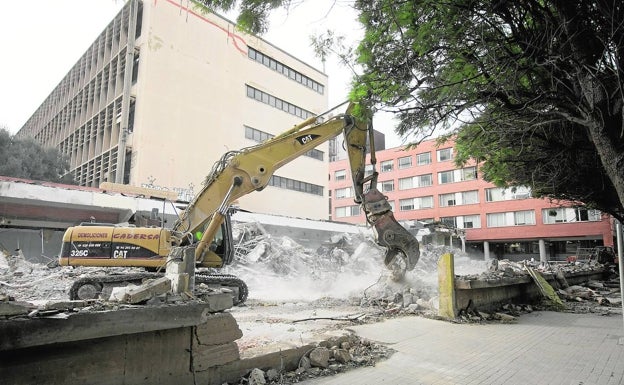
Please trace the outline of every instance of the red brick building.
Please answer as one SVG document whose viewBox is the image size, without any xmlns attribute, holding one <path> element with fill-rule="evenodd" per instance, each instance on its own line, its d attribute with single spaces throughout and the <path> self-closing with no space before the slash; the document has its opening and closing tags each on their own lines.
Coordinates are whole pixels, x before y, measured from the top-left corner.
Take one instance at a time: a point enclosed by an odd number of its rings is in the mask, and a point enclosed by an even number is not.
<svg viewBox="0 0 624 385">
<path fill-rule="evenodd" d="M 416 221 L 429 222 L 442 222 L 453 228 L 461 229 L 463 245 L 468 253 L 472 250 L 493 258 L 559 260 L 575 254 L 578 247 L 613 246 L 613 219 L 606 214 L 567 202 L 552 202 L 548 200 L 532 198 L 529 189 L 522 187 L 504 190 L 482 180 L 475 164 L 470 164 L 462 168 L 457 168 L 454 162 L 454 143 L 448 142 L 438 147 L 434 140 L 422 142 L 417 148 L 406 151 L 401 148 L 395 148 L 377 151 L 378 189 L 386 195 L 392 206 L 397 220 L 409 227 Z M 358 205 L 353 202 L 353 188 L 347 159 L 330 162 L 329 188 L 331 196 L 330 215 L 331 220 L 352 223 L 365 223 L 364 216 Z"/>
</svg>

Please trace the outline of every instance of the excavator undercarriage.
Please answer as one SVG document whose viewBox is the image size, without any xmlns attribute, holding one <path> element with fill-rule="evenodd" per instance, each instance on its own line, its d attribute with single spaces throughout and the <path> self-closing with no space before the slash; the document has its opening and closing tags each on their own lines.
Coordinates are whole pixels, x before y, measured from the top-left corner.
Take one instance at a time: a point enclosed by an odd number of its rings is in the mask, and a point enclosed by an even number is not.
<svg viewBox="0 0 624 385">
<path fill-rule="evenodd" d="M 140 272 L 135 273 L 111 274 L 90 276 L 79 279 L 74 282 L 69 291 L 70 299 L 75 300 L 105 299 L 109 298 L 114 287 L 126 286 L 132 284 L 139 285 L 150 279 L 154 279 L 162 277 L 161 273 Z M 248 296 L 248 288 L 245 282 L 233 275 L 229 274 L 225 274 L 209 271 L 198 271 L 195 275 L 194 280 L 196 286 L 204 285 L 209 288 L 218 289 L 226 288 L 232 292 L 234 306 L 243 304 L 246 300 Z"/>
</svg>

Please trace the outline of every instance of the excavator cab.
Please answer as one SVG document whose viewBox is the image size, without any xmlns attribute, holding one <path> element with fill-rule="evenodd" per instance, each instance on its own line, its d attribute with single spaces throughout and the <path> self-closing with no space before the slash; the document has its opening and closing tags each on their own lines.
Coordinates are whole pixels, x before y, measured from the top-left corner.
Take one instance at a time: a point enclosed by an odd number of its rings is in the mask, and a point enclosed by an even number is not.
<svg viewBox="0 0 624 385">
<path fill-rule="evenodd" d="M 198 262 L 198 267 L 220 267 L 231 264 L 234 258 L 234 247 L 232 231 L 231 216 L 234 210 L 230 209 L 224 217 L 222 222 L 208 246 L 208 255 L 203 260 Z M 210 224 L 207 222 L 200 231 L 196 231 L 195 236 L 194 243 L 201 241 L 204 232 Z M 216 266 L 214 264 L 208 264 L 204 261 L 214 261 L 218 259 L 215 256 L 222 261 L 221 266 Z"/>
</svg>

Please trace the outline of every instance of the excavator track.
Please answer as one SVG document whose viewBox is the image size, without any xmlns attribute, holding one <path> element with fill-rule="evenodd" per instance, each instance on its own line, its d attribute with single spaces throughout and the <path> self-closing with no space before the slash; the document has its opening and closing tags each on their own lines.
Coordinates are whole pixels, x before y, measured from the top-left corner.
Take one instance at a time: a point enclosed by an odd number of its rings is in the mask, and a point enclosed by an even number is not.
<svg viewBox="0 0 624 385">
<path fill-rule="evenodd" d="M 211 286 L 216 286 L 229 288 L 236 287 L 238 292 L 238 300 L 234 299 L 234 305 L 237 306 L 241 305 L 248 299 L 248 288 L 245 282 L 234 275 L 229 274 L 209 273 L 202 273 L 200 272 L 195 274 L 195 285 L 203 283 L 210 287 Z"/>
<path fill-rule="evenodd" d="M 81 278 L 74 282 L 69 291 L 70 300 L 78 300 L 99 299 L 102 293 L 110 295 L 110 290 L 105 290 L 118 286 L 125 286 L 129 284 L 140 284 L 146 279 L 153 279 L 162 277 L 162 274 L 145 272 L 145 273 L 103 275 Z M 195 278 L 195 284 L 205 284 L 210 287 L 236 288 L 238 294 L 237 298 L 233 298 L 233 304 L 238 307 L 245 302 L 248 296 L 248 288 L 244 281 L 231 274 L 200 273 L 196 273 Z"/>
</svg>

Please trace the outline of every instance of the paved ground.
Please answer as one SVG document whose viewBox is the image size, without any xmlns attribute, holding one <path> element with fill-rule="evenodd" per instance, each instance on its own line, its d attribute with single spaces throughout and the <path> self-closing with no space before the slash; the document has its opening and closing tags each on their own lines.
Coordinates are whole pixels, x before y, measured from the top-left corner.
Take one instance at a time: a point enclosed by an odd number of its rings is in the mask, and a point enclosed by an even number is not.
<svg viewBox="0 0 624 385">
<path fill-rule="evenodd" d="M 354 331 L 362 337 L 389 344 L 396 351 L 391 358 L 372 367 L 357 369 L 331 377 L 323 377 L 301 382 L 306 385 L 319 384 L 428 384 L 458 384 L 467 385 L 486 384 L 525 385 L 529 384 L 582 385 L 624 384 L 624 345 L 619 343 L 624 334 L 624 328 L 621 314 L 609 315 L 535 312 L 522 315 L 516 324 L 456 324 L 417 317 L 398 318 L 379 323 L 353 327 Z"/>
</svg>

